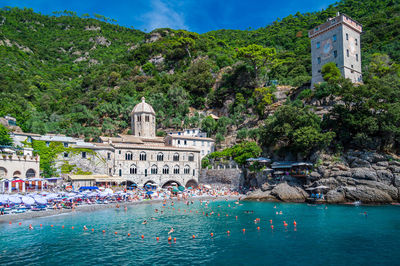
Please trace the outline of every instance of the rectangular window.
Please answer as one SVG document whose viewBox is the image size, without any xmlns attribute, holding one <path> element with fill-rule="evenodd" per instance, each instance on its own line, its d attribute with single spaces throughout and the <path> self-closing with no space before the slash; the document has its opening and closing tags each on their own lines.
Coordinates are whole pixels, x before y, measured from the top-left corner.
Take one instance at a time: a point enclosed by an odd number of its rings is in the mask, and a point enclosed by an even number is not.
<svg viewBox="0 0 400 266">
<path fill-rule="evenodd" d="M 83 159 L 86 158 L 86 152 L 82 152 L 82 157 Z"/>
<path fill-rule="evenodd" d="M 111 153 L 109 151 L 107 154 L 107 159 L 110 160 L 111 160 Z"/>
<path fill-rule="evenodd" d="M 347 48 L 346 52 L 348 58 L 349 56 L 349 50 Z"/>
<path fill-rule="evenodd" d="M 358 41 L 359 40 L 355 39 L 355 45 L 358 45 Z"/>
<path fill-rule="evenodd" d="M 336 34 L 334 35 L 333 36 L 333 42 L 336 42 L 337 38 Z"/>
<path fill-rule="evenodd" d="M 112 175 L 112 168 L 109 168 L 109 175 Z"/>
<path fill-rule="evenodd" d="M 187 130 L 187 134 L 190 134 L 190 130 Z"/>
<path fill-rule="evenodd" d="M 122 176 L 122 169 L 119 169 L 119 176 Z"/>
<path fill-rule="evenodd" d="M 317 42 L 316 44 L 316 48 L 319 49 L 320 47 L 320 42 Z"/>
<path fill-rule="evenodd" d="M 184 145 L 187 145 L 187 141 L 185 139 L 184 141 Z"/>
<path fill-rule="evenodd" d="M 357 63 L 359 61 L 358 57 L 358 54 L 356 54 L 356 59 Z"/>
<path fill-rule="evenodd" d="M 178 140 L 178 144 L 180 144 L 180 140 Z"/>
<path fill-rule="evenodd" d="M 145 176 L 147 176 L 147 169 L 145 169 Z"/>
<path fill-rule="evenodd" d="M 346 40 L 348 40 L 348 33 L 346 33 Z"/>
<path fill-rule="evenodd" d="M 334 56 L 336 59 L 337 55 L 337 50 L 335 50 L 334 52 Z"/>
<path fill-rule="evenodd" d="M 321 64 L 321 58 L 319 56 L 317 59 L 318 64 Z"/>
</svg>

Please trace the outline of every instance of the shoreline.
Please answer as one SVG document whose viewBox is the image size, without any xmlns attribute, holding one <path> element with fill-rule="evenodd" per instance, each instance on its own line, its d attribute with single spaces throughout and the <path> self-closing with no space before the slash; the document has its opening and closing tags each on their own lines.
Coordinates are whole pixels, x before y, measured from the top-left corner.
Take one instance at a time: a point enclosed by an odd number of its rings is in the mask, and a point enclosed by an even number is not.
<svg viewBox="0 0 400 266">
<path fill-rule="evenodd" d="M 24 220 L 26 220 L 44 217 L 48 217 L 63 214 L 75 213 L 82 212 L 93 212 L 106 209 L 115 208 L 118 203 L 121 207 L 133 205 L 140 205 L 160 203 L 164 200 L 160 199 L 155 199 L 153 200 L 149 200 L 130 202 L 113 203 L 107 204 L 103 204 L 85 205 L 77 206 L 75 210 L 69 209 L 53 210 L 49 210 L 34 212 L 33 211 L 22 213 L 14 214 L 0 215 L 0 224 Z M 219 196 L 217 197 L 213 196 L 195 197 L 191 197 L 187 199 L 190 200 L 235 200 L 243 196 Z M 179 201 L 172 199 L 168 199 L 167 202 L 173 201 L 177 202 Z M 178 202 L 184 202 L 182 200 Z"/>
</svg>

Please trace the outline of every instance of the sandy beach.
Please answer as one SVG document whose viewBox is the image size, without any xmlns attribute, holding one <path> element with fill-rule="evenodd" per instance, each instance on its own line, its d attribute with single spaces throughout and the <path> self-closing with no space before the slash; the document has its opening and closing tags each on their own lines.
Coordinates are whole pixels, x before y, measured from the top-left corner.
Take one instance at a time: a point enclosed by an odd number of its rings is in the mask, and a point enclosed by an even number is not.
<svg viewBox="0 0 400 266">
<path fill-rule="evenodd" d="M 88 212 L 106 209 L 111 208 L 116 208 L 117 203 L 112 203 L 108 204 L 103 204 L 83 205 L 77 206 L 75 210 L 70 209 L 52 210 L 39 211 L 35 212 L 32 211 L 23 213 L 13 214 L 9 214 L 0 216 L 0 223 L 6 223 L 42 217 L 46 217 L 56 215 L 72 213 L 81 212 Z M 217 196 L 219 197 L 211 196 L 205 196 L 203 197 L 197 197 L 189 198 L 189 200 L 197 201 L 200 200 L 236 200 L 241 196 Z M 122 208 L 125 206 L 136 205 L 151 204 L 160 203 L 164 200 L 158 199 L 152 200 L 147 200 L 131 202 L 124 202 L 118 203 Z M 172 201 L 177 202 L 177 200 L 172 200 L 168 199 L 167 202 L 171 202 Z"/>
</svg>

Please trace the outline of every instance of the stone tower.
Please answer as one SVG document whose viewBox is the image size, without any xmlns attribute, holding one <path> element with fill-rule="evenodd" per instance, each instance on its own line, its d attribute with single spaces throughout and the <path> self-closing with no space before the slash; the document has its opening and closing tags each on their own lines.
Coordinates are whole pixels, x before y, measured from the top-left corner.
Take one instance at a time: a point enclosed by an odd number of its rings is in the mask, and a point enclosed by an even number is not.
<svg viewBox="0 0 400 266">
<path fill-rule="evenodd" d="M 131 124 L 132 134 L 137 137 L 152 138 L 156 137 L 155 130 L 156 126 L 155 123 L 155 114 L 154 110 L 151 105 L 147 104 L 144 97 L 142 97 L 141 102 L 136 105 L 133 109 L 131 113 Z"/>
<path fill-rule="evenodd" d="M 333 18 L 329 18 L 325 23 L 318 26 L 308 32 L 309 38 L 311 38 L 312 77 L 312 88 L 315 83 L 323 82 L 321 71 L 322 66 L 333 61 L 340 70 L 343 77 L 348 78 L 354 83 L 362 82 L 361 63 L 360 35 L 362 31 L 362 25 L 347 16 L 343 14 L 337 13 L 337 16 Z"/>
</svg>

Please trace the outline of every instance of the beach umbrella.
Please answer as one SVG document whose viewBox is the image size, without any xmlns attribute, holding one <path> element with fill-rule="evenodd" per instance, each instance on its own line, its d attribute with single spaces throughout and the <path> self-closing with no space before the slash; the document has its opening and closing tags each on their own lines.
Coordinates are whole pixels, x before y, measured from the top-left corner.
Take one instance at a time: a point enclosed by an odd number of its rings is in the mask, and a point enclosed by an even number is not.
<svg viewBox="0 0 400 266">
<path fill-rule="evenodd" d="M 180 186 L 179 185 L 178 190 L 183 191 L 186 189 L 182 186 Z"/>
<path fill-rule="evenodd" d="M 29 205 L 33 205 L 35 202 L 36 201 L 32 198 L 27 196 L 23 196 L 22 198 L 22 202 L 25 204 Z"/>
<path fill-rule="evenodd" d="M 10 196 L 9 198 L 9 202 L 16 204 L 20 204 L 21 203 L 21 199 L 18 197 L 14 196 Z"/>
<path fill-rule="evenodd" d="M 35 197 L 34 200 L 35 200 L 37 204 L 44 205 L 48 204 L 47 203 L 47 200 L 45 198 L 41 197 Z"/>
<path fill-rule="evenodd" d="M 186 188 L 190 190 L 194 188 L 191 187 Z"/>
<path fill-rule="evenodd" d="M 108 194 L 113 194 L 113 190 L 109 188 L 108 188 L 103 191 Z"/>
<path fill-rule="evenodd" d="M 153 194 L 155 192 L 151 191 L 147 191 L 146 193 L 149 195 Z"/>
<path fill-rule="evenodd" d="M 57 194 L 53 193 L 46 195 L 46 198 L 49 199 L 55 199 L 59 196 Z"/>
<path fill-rule="evenodd" d="M 9 198 L 9 196 L 7 195 L 1 195 L 0 193 L 0 203 L 7 203 Z"/>
<path fill-rule="evenodd" d="M 206 189 L 211 189 L 211 186 L 209 185 L 205 185 L 202 187 L 208 188 Z"/>
<path fill-rule="evenodd" d="M 174 192 L 179 192 L 179 191 L 176 187 L 171 191 Z"/>
<path fill-rule="evenodd" d="M 69 197 L 75 197 L 76 195 L 77 194 L 71 192 L 66 195 Z"/>
</svg>

